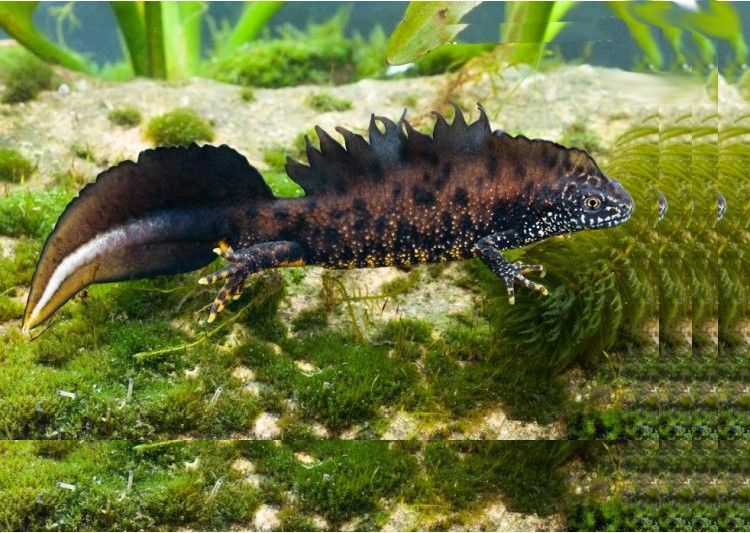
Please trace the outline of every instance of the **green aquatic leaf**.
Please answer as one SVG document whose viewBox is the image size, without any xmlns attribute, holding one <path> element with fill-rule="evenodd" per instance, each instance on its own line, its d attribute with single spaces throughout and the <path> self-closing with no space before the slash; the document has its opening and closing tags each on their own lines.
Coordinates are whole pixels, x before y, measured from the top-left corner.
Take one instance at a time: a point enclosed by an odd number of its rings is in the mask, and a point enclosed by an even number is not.
<svg viewBox="0 0 750 533">
<path fill-rule="evenodd" d="M 505 21 L 501 26 L 501 32 L 503 43 L 512 45 L 510 60 L 515 63 L 537 64 L 541 58 L 545 43 L 552 41 L 567 23 L 561 20 L 576 3 L 570 1 L 548 2 L 521 2 L 509 2 L 505 4 Z"/>
<path fill-rule="evenodd" d="M 0 2 L 0 28 L 35 55 L 47 62 L 60 65 L 73 70 L 89 73 L 93 72 L 92 66 L 84 59 L 74 52 L 58 46 L 51 42 L 33 26 L 33 15 L 38 2 Z"/>
<path fill-rule="evenodd" d="M 729 3 L 712 0 L 708 2 L 707 9 L 694 12 L 686 11 L 677 19 L 677 24 L 699 34 L 724 40 L 728 42 L 734 50 L 736 62 L 743 63 L 747 60 L 747 45 L 743 36 L 741 20 L 736 10 Z"/>
<path fill-rule="evenodd" d="M 219 55 L 226 55 L 230 54 L 240 46 L 256 38 L 261 31 L 265 28 L 268 22 L 279 9 L 283 6 L 284 2 L 280 1 L 256 1 L 252 2 L 246 2 L 242 14 L 239 19 L 226 42 L 222 47 Z"/>
<path fill-rule="evenodd" d="M 632 3 L 624 2 L 615 1 L 607 3 L 615 15 L 623 21 L 627 27 L 631 36 L 643 53 L 651 65 L 657 68 L 661 68 L 663 64 L 663 56 L 659 45 L 654 35 L 650 26 L 638 20 L 631 12 Z"/>
<path fill-rule="evenodd" d="M 481 2 L 472 1 L 470 2 L 411 2 L 408 6 L 403 18 L 390 37 L 387 48 L 387 63 L 394 65 L 398 65 L 412 62 L 444 44 L 452 41 L 468 25 L 460 23 L 461 19 Z"/>
<path fill-rule="evenodd" d="M 165 34 L 163 24 L 163 8 L 161 2 L 146 2 L 144 14 L 148 59 L 148 73 L 149 77 L 160 79 L 166 79 L 167 73 L 165 46 Z"/>
<path fill-rule="evenodd" d="M 162 2 L 162 13 L 165 36 L 165 47 L 168 79 L 178 79 L 185 78 L 196 73 L 200 64 L 201 54 L 201 24 L 202 16 L 208 7 L 203 2 L 189 1 L 182 2 Z"/>
<path fill-rule="evenodd" d="M 144 7 L 142 1 L 111 1 L 110 5 L 117 20 L 119 29 L 121 33 L 134 73 L 139 76 L 146 76 L 148 73 L 148 52 L 146 42 L 146 37 L 144 15 Z"/>
</svg>

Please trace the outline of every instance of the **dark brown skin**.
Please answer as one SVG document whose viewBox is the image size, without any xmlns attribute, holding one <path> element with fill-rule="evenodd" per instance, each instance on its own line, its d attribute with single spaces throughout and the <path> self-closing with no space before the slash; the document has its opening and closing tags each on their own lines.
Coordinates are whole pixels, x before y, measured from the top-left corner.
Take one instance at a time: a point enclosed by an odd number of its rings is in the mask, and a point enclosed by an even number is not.
<svg viewBox="0 0 750 533">
<path fill-rule="evenodd" d="M 288 159 L 287 171 L 308 193 L 300 199 L 274 199 L 258 172 L 230 148 L 199 147 L 159 149 L 143 153 L 137 164 L 125 163 L 106 172 L 71 203 L 46 244 L 33 281 L 24 322 L 26 329 L 42 322 L 78 290 L 91 283 L 192 270 L 211 261 L 210 248 L 230 262 L 225 268 L 198 281 L 204 284 L 226 281 L 208 315 L 211 322 L 229 299 L 239 297 L 245 278 L 258 270 L 294 265 L 317 265 L 332 268 L 367 268 L 455 260 L 478 256 L 505 282 L 512 303 L 516 282 L 546 295 L 546 288 L 525 278 L 525 273 L 545 274 L 542 266 L 507 262 L 499 251 L 564 233 L 616 225 L 628 219 L 633 208 L 632 197 L 616 182 L 605 177 L 588 154 L 553 143 L 492 131 L 481 107 L 479 120 L 467 126 L 459 110 L 451 126 L 439 115 L 432 138 L 415 131 L 403 118 L 396 124 L 387 119 L 372 117 L 368 141 L 339 127 L 345 141 L 345 149 L 319 128 L 320 151 L 307 144 L 308 166 Z"/>
</svg>

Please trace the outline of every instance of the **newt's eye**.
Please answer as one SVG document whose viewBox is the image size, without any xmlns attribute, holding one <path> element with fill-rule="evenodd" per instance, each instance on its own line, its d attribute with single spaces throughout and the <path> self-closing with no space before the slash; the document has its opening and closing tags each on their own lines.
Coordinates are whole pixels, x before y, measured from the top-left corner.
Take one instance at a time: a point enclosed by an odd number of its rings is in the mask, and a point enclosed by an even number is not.
<svg viewBox="0 0 750 533">
<path fill-rule="evenodd" d="M 600 198 L 596 196 L 589 196 L 584 199 L 584 207 L 588 210 L 594 211 L 600 208 L 602 204 L 602 202 Z"/>
</svg>

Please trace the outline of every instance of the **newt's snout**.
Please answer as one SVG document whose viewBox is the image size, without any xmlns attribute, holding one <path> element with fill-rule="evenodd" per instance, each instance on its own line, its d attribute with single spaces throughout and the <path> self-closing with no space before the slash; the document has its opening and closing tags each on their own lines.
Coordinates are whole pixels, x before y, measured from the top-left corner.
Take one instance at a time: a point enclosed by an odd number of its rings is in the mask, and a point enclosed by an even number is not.
<svg viewBox="0 0 750 533">
<path fill-rule="evenodd" d="M 614 191 L 612 196 L 615 204 L 619 203 L 618 207 L 621 214 L 621 218 L 618 223 L 625 222 L 631 216 L 635 206 L 633 198 L 623 186 L 617 180 L 611 180 L 614 190 Z"/>
</svg>

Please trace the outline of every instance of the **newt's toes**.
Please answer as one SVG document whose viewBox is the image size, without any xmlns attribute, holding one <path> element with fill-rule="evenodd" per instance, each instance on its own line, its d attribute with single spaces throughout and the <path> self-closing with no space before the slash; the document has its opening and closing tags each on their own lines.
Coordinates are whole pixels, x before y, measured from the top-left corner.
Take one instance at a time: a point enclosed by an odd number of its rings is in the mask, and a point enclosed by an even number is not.
<svg viewBox="0 0 750 533">
<path fill-rule="evenodd" d="M 546 296 L 550 293 L 545 286 L 530 280 L 525 277 L 521 274 L 515 275 L 515 281 L 519 283 L 525 287 L 525 288 L 533 290 L 540 293 L 541 295 Z"/>
</svg>

